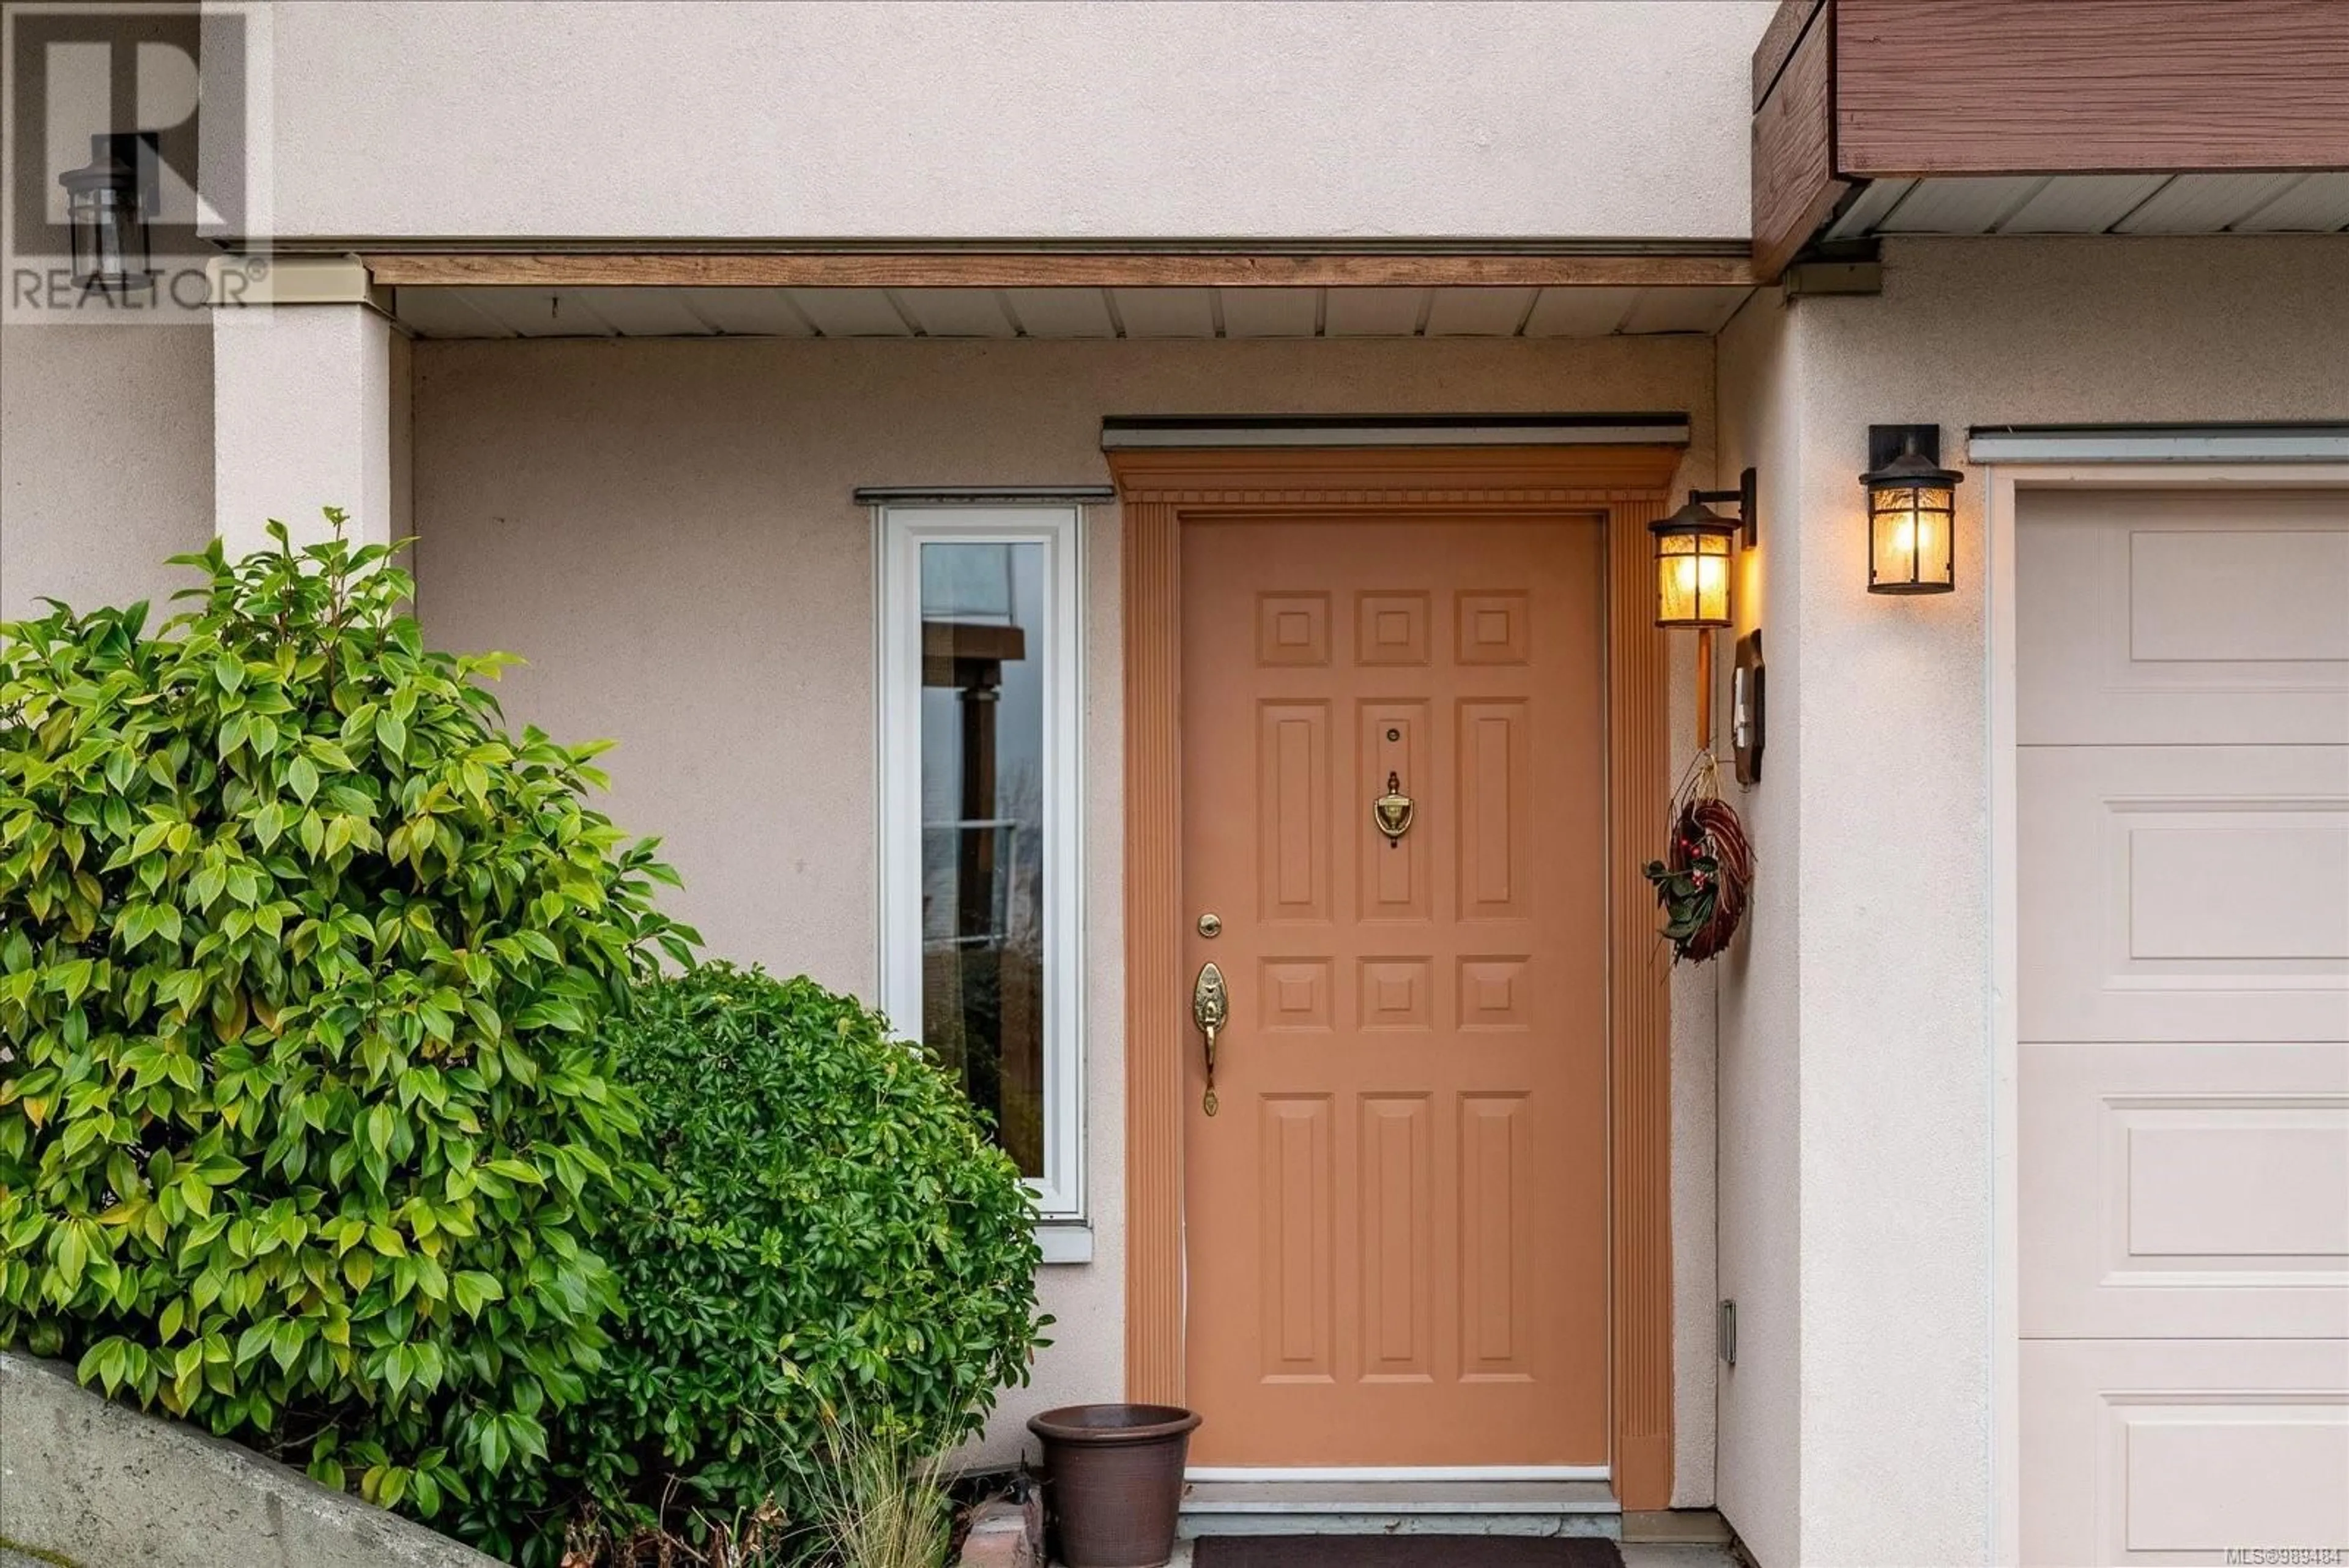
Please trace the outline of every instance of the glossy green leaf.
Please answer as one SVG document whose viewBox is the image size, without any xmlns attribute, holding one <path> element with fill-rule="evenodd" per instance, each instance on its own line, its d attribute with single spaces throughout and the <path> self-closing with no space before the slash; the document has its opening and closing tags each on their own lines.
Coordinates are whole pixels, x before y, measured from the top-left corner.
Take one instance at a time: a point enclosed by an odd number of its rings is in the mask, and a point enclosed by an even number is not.
<svg viewBox="0 0 2349 1568">
<path fill-rule="evenodd" d="M 0 1340 L 68 1359 L 83 1379 L 294 1460 L 333 1485 L 373 1475 L 375 1494 L 489 1543 L 518 1542 L 554 1495 L 543 1461 L 492 1488 L 479 1456 L 483 1420 L 579 1401 L 609 1342 L 621 1298 L 601 1249 L 642 1178 L 635 1106 L 595 1030 L 682 937 L 650 902 L 648 858 L 592 805 L 593 770 L 543 736 L 509 734 L 480 686 L 508 660 L 429 650 L 409 612 L 415 587 L 391 552 L 336 538 L 301 546 L 279 546 L 234 561 L 216 544 L 179 562 L 199 574 L 190 613 L 150 630 L 143 607 L 79 612 L 59 606 L 0 630 Z M 527 1175 L 483 1177 L 488 1159 L 513 1159 Z M 343 1448 L 312 1452 L 318 1430 L 342 1433 Z M 502 1460 L 523 1449 L 497 1426 Z"/>
</svg>

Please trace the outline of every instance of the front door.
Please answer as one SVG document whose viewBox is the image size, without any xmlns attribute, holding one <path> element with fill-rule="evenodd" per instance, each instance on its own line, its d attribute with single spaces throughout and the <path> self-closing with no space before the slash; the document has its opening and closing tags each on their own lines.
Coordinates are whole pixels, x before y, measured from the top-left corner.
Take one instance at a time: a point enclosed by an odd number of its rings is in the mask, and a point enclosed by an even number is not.
<svg viewBox="0 0 2349 1568">
<path fill-rule="evenodd" d="M 1599 520 L 1197 523 L 1182 530 L 1185 981 L 1214 961 L 1228 990 L 1209 1116 L 1202 1036 L 1191 1034 L 1185 1188 L 1188 1400 L 1206 1417 L 1192 1449 L 1195 1465 L 1279 1467 L 1543 1467 L 1605 1464 L 1608 1459 L 1606 1224 L 1603 535 Z"/>
</svg>

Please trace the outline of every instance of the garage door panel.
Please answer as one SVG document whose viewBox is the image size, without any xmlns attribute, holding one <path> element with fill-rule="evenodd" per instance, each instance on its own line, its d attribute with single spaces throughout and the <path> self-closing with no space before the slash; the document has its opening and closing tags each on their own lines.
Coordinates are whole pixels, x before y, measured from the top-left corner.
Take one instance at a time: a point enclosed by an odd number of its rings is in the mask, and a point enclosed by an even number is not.
<svg viewBox="0 0 2349 1568">
<path fill-rule="evenodd" d="M 2349 1548 L 2349 1341 L 2038 1341 L 2021 1347 L 2023 1558 L 2027 1564 L 2220 1563 L 2230 1548 Z"/>
<path fill-rule="evenodd" d="M 2290 743 L 2314 736 L 2349 736 L 2349 496 L 2339 492 L 2204 493 L 2082 492 L 2035 495 L 2017 540 L 2018 735 L 2023 744 Z"/>
<path fill-rule="evenodd" d="M 2304 1337 L 2349 1335 L 2349 1052 L 2337 1045 L 2109 1044 L 2022 1046 L 2020 1157 L 2029 1179 L 2021 1217 L 2021 1330 L 2028 1337 Z"/>
<path fill-rule="evenodd" d="M 2318 493 L 2232 490 L 2026 493 L 2017 538 L 2018 1164 L 2023 1558 L 2033 1564 L 2221 1563 L 2238 1548 L 2349 1548 L 2349 488 Z"/>
<path fill-rule="evenodd" d="M 2349 746 L 2037 746 L 2019 752 L 2021 1038 L 2030 1041 L 2349 1039 Z"/>
</svg>

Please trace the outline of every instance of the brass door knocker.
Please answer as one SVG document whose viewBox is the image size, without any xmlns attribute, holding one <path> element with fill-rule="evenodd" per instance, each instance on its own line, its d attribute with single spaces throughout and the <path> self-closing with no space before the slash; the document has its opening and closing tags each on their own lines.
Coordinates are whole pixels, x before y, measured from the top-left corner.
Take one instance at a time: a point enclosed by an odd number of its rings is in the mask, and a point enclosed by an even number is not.
<svg viewBox="0 0 2349 1568">
<path fill-rule="evenodd" d="M 1411 796 L 1401 792 L 1401 782 L 1397 774 L 1391 771 L 1386 783 L 1386 792 L 1373 803 L 1374 824 L 1392 844 L 1401 838 L 1412 826 L 1414 804 Z"/>
</svg>

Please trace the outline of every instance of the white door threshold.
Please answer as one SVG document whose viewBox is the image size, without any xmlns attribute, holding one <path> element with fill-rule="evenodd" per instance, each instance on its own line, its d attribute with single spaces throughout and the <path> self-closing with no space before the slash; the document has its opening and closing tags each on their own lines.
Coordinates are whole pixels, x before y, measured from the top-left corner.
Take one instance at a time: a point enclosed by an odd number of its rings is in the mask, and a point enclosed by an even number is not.
<svg viewBox="0 0 2349 1568">
<path fill-rule="evenodd" d="M 1216 1534 L 1436 1534 L 1618 1537 L 1620 1530 L 1619 1505 L 1605 1480 L 1475 1480 L 1340 1481 L 1275 1480 L 1198 1480 L 1185 1484 L 1180 1530 L 1185 1537 Z"/>
</svg>

